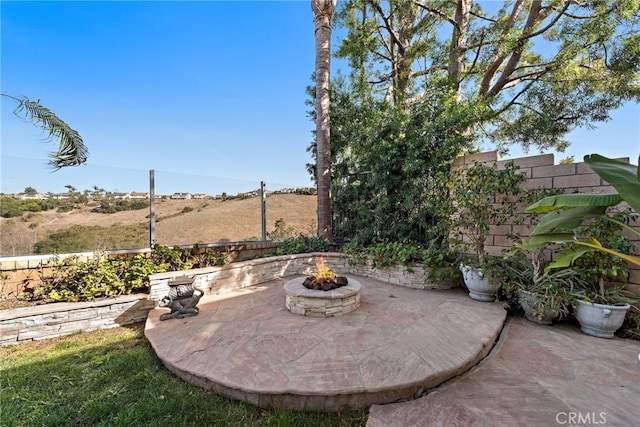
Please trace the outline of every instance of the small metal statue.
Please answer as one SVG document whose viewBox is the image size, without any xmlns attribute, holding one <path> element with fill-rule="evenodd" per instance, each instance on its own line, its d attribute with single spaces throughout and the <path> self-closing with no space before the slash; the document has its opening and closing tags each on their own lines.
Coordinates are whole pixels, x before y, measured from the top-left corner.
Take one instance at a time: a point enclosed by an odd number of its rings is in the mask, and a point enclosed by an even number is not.
<svg viewBox="0 0 640 427">
<path fill-rule="evenodd" d="M 161 321 L 170 319 L 196 316 L 199 312 L 197 305 L 200 299 L 204 295 L 204 291 L 194 285 L 194 278 L 190 277 L 185 277 L 168 282 L 170 289 L 168 295 L 162 298 L 158 305 L 161 307 L 167 307 L 171 309 L 171 313 L 165 313 L 160 316 Z"/>
</svg>

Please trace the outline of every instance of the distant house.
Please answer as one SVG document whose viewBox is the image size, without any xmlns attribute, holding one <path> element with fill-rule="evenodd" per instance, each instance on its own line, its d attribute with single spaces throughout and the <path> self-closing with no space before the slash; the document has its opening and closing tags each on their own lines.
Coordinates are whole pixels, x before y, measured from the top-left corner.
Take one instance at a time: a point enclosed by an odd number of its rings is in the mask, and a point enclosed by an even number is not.
<svg viewBox="0 0 640 427">
<path fill-rule="evenodd" d="M 197 194 L 193 194 L 192 197 L 194 199 L 205 199 L 209 196 L 207 194 L 201 193 L 195 193 Z"/>
<path fill-rule="evenodd" d="M 115 199 L 123 200 L 130 199 L 132 198 L 130 193 L 121 193 L 117 192 L 119 193 L 112 193 L 111 196 Z"/>
<path fill-rule="evenodd" d="M 150 196 L 148 192 L 133 192 L 131 193 L 130 194 L 130 198 L 133 199 L 149 199 Z"/>
<path fill-rule="evenodd" d="M 14 198 L 22 200 L 33 200 L 48 199 L 47 195 L 40 193 L 35 192 L 37 193 L 19 193 L 14 195 Z"/>
<path fill-rule="evenodd" d="M 170 198 L 174 200 L 188 200 L 192 199 L 192 195 L 189 193 L 174 193 Z"/>
</svg>

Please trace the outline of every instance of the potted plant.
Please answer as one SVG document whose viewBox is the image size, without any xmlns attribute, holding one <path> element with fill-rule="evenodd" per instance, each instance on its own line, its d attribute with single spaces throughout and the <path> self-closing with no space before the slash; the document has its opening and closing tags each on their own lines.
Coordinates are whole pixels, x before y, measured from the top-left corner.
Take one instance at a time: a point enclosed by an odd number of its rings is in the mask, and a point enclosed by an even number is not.
<svg viewBox="0 0 640 427">
<path fill-rule="evenodd" d="M 624 283 L 628 281 L 630 273 L 626 261 L 615 255 L 601 251 L 589 251 L 573 261 L 574 268 L 580 269 L 585 280 L 585 284 L 580 291 L 576 303 L 575 317 L 579 321 L 582 331 L 590 335 L 607 338 L 611 338 L 622 325 L 626 315 L 631 306 L 628 298 L 624 296 Z M 588 239 L 597 240 L 606 247 L 620 253 L 635 253 L 635 246 L 626 235 L 622 234 L 622 228 L 618 223 L 630 223 L 634 218 L 628 208 L 614 213 L 612 217 L 615 222 L 599 218 L 582 228 L 581 233 Z"/>
<path fill-rule="evenodd" d="M 495 301 L 497 287 L 490 279 L 491 275 L 489 257 L 485 250 L 485 241 L 492 227 L 502 225 L 517 213 L 516 196 L 523 191 L 520 186 L 526 179 L 513 162 L 508 162 L 503 169 L 498 169 L 497 164 L 489 165 L 478 163 L 454 171 L 450 185 L 452 214 L 451 219 L 452 241 L 460 251 L 468 255 L 460 266 L 463 277 L 471 298 L 480 301 Z"/>
<path fill-rule="evenodd" d="M 511 292 L 516 295 L 517 300 L 525 314 L 525 319 L 538 324 L 549 325 L 555 320 L 567 316 L 575 299 L 575 292 L 583 287 L 584 283 L 579 271 L 574 269 L 556 269 L 544 275 L 544 270 L 549 248 L 545 247 L 527 247 L 517 243 L 505 257 L 513 261 L 505 267 L 511 272 L 512 283 L 516 283 Z M 527 257 L 522 252 L 527 252 Z M 521 249 L 531 249 L 527 251 Z"/>
<path fill-rule="evenodd" d="M 635 247 L 623 243 L 621 230 L 640 236 L 640 232 L 615 215 L 607 214 L 607 209 L 625 202 L 637 212 L 640 212 L 640 172 L 637 165 L 631 165 L 594 154 L 585 156 L 585 162 L 602 178 L 614 187 L 619 193 L 607 194 L 570 194 L 547 197 L 528 207 L 526 211 L 546 214 L 532 232 L 528 244 L 539 245 L 562 243 L 566 246 L 556 259 L 546 267 L 545 273 L 557 268 L 565 268 L 570 267 L 586 269 L 590 285 L 584 288 L 581 293 L 583 298 L 578 300 L 576 310 L 576 317 L 581 324 L 581 331 L 595 336 L 609 338 L 613 336 L 613 331 L 620 327 L 630 306 L 624 302 L 620 303 L 620 292 L 605 286 L 606 278 L 618 277 L 623 270 L 623 261 L 640 266 L 640 257 L 634 254 Z M 581 226 L 586 220 L 596 220 L 596 226 L 586 233 L 581 232 Z M 610 224 L 609 230 L 602 231 L 603 224 Z M 607 254 L 615 258 L 603 257 Z M 594 324 L 586 324 L 591 319 Z M 596 300 L 606 303 L 600 305 Z"/>
</svg>

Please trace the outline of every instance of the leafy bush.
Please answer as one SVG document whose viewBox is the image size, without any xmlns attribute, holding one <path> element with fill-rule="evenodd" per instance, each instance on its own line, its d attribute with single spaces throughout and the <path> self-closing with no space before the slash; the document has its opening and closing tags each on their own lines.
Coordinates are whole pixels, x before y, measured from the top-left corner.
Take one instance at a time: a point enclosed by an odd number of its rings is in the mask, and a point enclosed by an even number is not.
<svg viewBox="0 0 640 427">
<path fill-rule="evenodd" d="M 271 239 L 281 239 L 285 238 L 292 237 L 294 231 L 294 227 L 288 227 L 284 219 L 280 218 L 275 221 L 275 228 L 270 234 Z"/>
<path fill-rule="evenodd" d="M 405 266 L 409 266 L 413 263 L 420 263 L 432 268 L 437 267 L 446 267 L 455 264 L 456 255 L 447 248 L 437 244 L 435 240 L 426 245 L 424 245 L 413 242 L 393 242 L 387 241 L 363 248 L 346 244 L 342 249 L 343 252 L 353 255 L 357 263 L 363 263 L 370 261 L 373 267 L 384 267 L 399 263 Z"/>
<path fill-rule="evenodd" d="M 23 216 L 22 215 L 24 211 L 35 212 L 45 211 L 59 206 L 61 201 L 54 199 L 33 199 L 21 200 L 8 196 L 4 196 L 0 198 L 0 216 L 7 218 Z"/>
<path fill-rule="evenodd" d="M 212 266 L 219 266 L 227 264 L 229 261 L 227 253 L 219 250 L 209 250 L 201 254 L 197 244 L 190 249 L 175 247 L 171 248 L 163 245 L 154 245 L 150 257 L 157 265 L 167 265 L 167 271 L 187 270 L 194 268 L 200 268 Z"/>
<path fill-rule="evenodd" d="M 606 282 L 627 283 L 630 274 L 627 262 L 621 258 L 612 254 L 598 251 L 592 251 L 584 254 L 573 262 L 573 267 L 582 271 L 584 279 L 592 285 L 587 293 L 589 298 L 597 298 L 599 293 L 603 295 L 604 289 L 600 287 Z M 580 233 L 587 238 L 595 238 L 604 246 L 620 253 L 635 253 L 637 246 L 623 233 L 623 229 L 620 223 L 629 224 L 635 220 L 635 215 L 632 214 L 630 209 L 615 212 L 611 216 L 616 222 L 599 218 L 581 228 Z M 606 299 L 597 302 L 607 303 Z"/>
<path fill-rule="evenodd" d="M 150 203 L 149 200 L 136 199 L 130 200 L 122 199 L 106 198 L 100 201 L 100 206 L 95 208 L 93 212 L 106 213 L 114 213 L 122 211 L 135 210 L 143 209 L 148 208 Z"/>
<path fill-rule="evenodd" d="M 192 249 L 171 248 L 157 245 L 149 256 L 140 253 L 134 257 L 128 257 L 123 254 L 117 257 L 111 257 L 101 254 L 87 261 L 79 262 L 78 257 L 73 256 L 62 259 L 56 257 L 45 267 L 52 267 L 51 274 L 41 274 L 41 281 L 38 289 L 30 289 L 23 297 L 33 300 L 47 298 L 59 301 L 84 301 L 102 297 L 121 295 L 148 291 L 149 287 L 148 275 L 168 271 L 184 270 L 215 265 L 225 265 L 228 261 L 227 254 L 216 250 L 208 251 L 201 254 L 197 246 Z"/>
<path fill-rule="evenodd" d="M 314 252 L 327 252 L 329 249 L 328 245 L 320 238 L 315 236 L 310 237 L 299 235 L 301 236 L 285 239 L 281 242 L 276 250 L 267 255 L 284 255 Z"/>
<path fill-rule="evenodd" d="M 427 269 L 425 280 L 435 284 L 444 281 L 458 281 L 460 274 L 456 267 L 458 258 L 457 254 L 439 243 L 439 239 L 431 239 L 430 244 L 420 244 L 413 242 L 391 242 L 387 241 L 366 247 L 360 247 L 353 244 L 346 245 L 341 248 L 341 252 L 351 255 L 350 263 L 354 265 L 361 265 L 369 263 L 374 268 L 381 268 L 390 266 L 398 263 L 404 265 L 410 272 L 413 264 L 420 264 Z"/>
<path fill-rule="evenodd" d="M 61 259 L 56 257 L 51 261 L 52 273 L 48 275 L 42 275 L 40 286 L 30 297 L 36 299 L 43 297 L 55 300 L 78 301 L 84 301 L 102 297 L 129 294 L 148 290 L 149 284 L 148 275 L 167 271 L 166 265 L 157 265 L 150 259 L 146 258 L 144 254 L 140 254 L 132 258 L 120 257 L 108 257 L 103 254 L 84 262 L 78 262 L 78 258 L 74 256 Z"/>
</svg>

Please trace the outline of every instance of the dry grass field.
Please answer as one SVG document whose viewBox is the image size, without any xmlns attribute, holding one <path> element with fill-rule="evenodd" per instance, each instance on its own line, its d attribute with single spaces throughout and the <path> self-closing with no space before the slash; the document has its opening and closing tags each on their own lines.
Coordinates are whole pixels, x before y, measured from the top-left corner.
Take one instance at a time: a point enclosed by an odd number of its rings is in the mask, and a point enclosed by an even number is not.
<svg viewBox="0 0 640 427">
<path fill-rule="evenodd" d="M 254 197 L 243 200 L 233 199 L 224 201 L 220 200 L 156 200 L 156 242 L 165 245 L 191 245 L 197 243 L 216 243 L 222 241 L 259 240 L 262 235 L 260 197 Z M 149 209 L 126 211 L 110 214 L 96 213 L 91 211 L 92 207 L 84 207 L 63 214 L 54 210 L 35 213 L 26 213 L 20 218 L 0 218 L 0 256 L 11 256 L 28 255 L 32 253 L 34 243 L 45 238 L 52 232 L 68 228 L 74 225 L 108 227 L 116 224 L 123 225 L 143 224 L 148 231 L 149 217 Z M 315 234 L 317 221 L 316 196 L 289 194 L 269 194 L 266 200 L 266 215 L 267 232 L 272 232 L 278 219 L 282 218 L 291 234 Z"/>
</svg>

